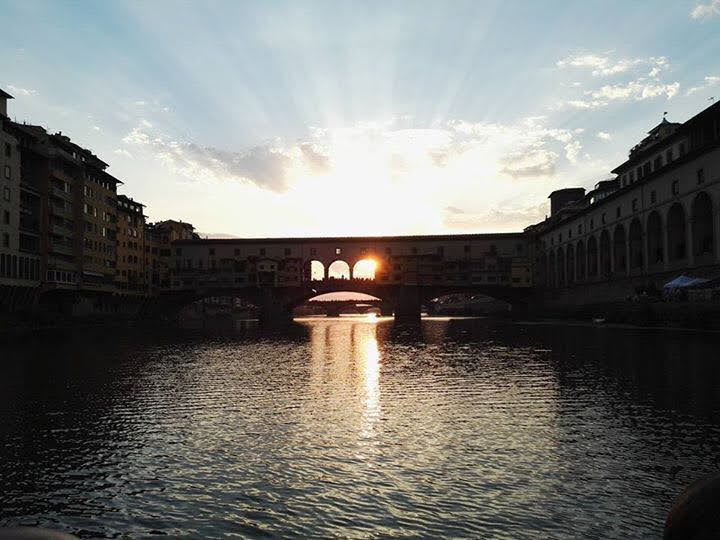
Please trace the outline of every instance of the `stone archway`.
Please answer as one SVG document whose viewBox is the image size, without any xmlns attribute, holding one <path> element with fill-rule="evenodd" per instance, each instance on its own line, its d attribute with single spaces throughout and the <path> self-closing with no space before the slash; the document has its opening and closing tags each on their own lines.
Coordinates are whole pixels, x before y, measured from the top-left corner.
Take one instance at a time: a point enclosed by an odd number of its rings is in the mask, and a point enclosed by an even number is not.
<svg viewBox="0 0 720 540">
<path fill-rule="evenodd" d="M 638 218 L 634 218 L 631 223 L 629 230 L 629 239 L 630 257 L 629 264 L 631 270 L 636 270 L 642 268 L 644 259 L 642 245 L 642 226 Z"/>
<path fill-rule="evenodd" d="M 559 247 L 557 251 L 557 269 L 558 281 L 557 286 L 561 287 L 565 286 L 566 282 L 566 275 L 565 271 L 566 263 L 564 251 L 562 247 Z"/>
<path fill-rule="evenodd" d="M 596 277 L 598 274 L 598 244 L 597 240 L 595 236 L 591 236 L 588 240 L 587 253 L 588 251 L 588 276 L 592 277 Z"/>
<path fill-rule="evenodd" d="M 346 261 L 338 259 L 329 264 L 327 268 L 327 279 L 352 279 L 352 273 L 349 265 Z"/>
<path fill-rule="evenodd" d="M 600 275 L 606 279 L 611 274 L 611 242 L 609 233 L 605 228 L 600 235 Z"/>
<path fill-rule="evenodd" d="M 668 259 L 671 261 L 678 261 L 687 258 L 686 233 L 686 222 L 685 211 L 683 207 L 680 203 L 673 204 L 668 212 L 667 221 L 667 232 L 669 255 Z"/>
<path fill-rule="evenodd" d="M 712 258 L 714 238 L 713 231 L 713 209 L 712 200 L 710 196 L 707 192 L 699 192 L 693 201 L 692 206 L 692 214 L 691 218 L 692 230 L 693 254 L 699 258 Z"/>
<path fill-rule="evenodd" d="M 580 282 L 586 279 L 586 260 L 585 245 L 582 239 L 577 243 L 576 252 L 576 280 Z"/>
<path fill-rule="evenodd" d="M 647 233 L 647 254 L 648 264 L 651 266 L 661 264 L 665 261 L 664 244 L 664 235 L 662 218 L 657 211 L 652 211 L 648 217 L 646 229 Z"/>
<path fill-rule="evenodd" d="M 304 272 L 304 277 L 305 281 L 321 281 L 327 278 L 326 269 L 325 265 L 321 261 L 317 260 L 310 260 L 305 263 Z"/>
<path fill-rule="evenodd" d="M 566 262 L 567 280 L 568 284 L 573 284 L 576 278 L 575 273 L 575 252 L 574 247 L 571 243 L 567 246 L 566 257 Z"/>
<path fill-rule="evenodd" d="M 622 224 L 618 224 L 615 228 L 613 235 L 613 246 L 614 272 L 617 274 L 623 274 L 627 271 L 626 238 L 625 229 Z"/>
</svg>

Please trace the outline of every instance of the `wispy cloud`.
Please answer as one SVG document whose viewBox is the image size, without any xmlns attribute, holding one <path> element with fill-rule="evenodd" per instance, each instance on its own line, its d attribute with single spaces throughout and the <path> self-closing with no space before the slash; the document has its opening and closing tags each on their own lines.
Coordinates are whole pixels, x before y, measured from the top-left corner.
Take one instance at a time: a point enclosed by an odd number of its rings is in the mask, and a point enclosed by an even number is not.
<svg viewBox="0 0 720 540">
<path fill-rule="evenodd" d="M 556 66 L 560 68 L 577 68 L 590 69 L 593 76 L 598 77 L 605 77 L 628 72 L 642 66 L 651 68 L 649 76 L 654 77 L 658 76 L 662 70 L 668 69 L 669 65 L 667 58 L 663 57 L 627 58 L 613 59 L 606 55 L 592 54 L 575 54 L 562 59 L 556 62 Z"/>
<path fill-rule="evenodd" d="M 599 139 L 607 141 L 611 140 L 612 137 L 611 137 L 610 133 L 605 132 L 603 131 L 599 131 L 598 133 L 597 131 L 596 137 Z"/>
<path fill-rule="evenodd" d="M 689 88 L 686 93 L 688 96 L 700 91 L 719 85 L 720 85 L 720 76 L 706 76 L 704 79 L 704 83 L 701 85 Z"/>
<path fill-rule="evenodd" d="M 9 91 L 17 95 L 28 97 L 31 96 L 35 96 L 39 93 L 34 89 L 24 88 L 9 84 L 7 87 Z"/>
<path fill-rule="evenodd" d="M 127 150 L 125 149 L 119 148 L 114 150 L 114 154 L 128 158 L 132 159 L 133 155 Z"/>
<path fill-rule="evenodd" d="M 673 98 L 678 93 L 680 85 L 678 81 L 668 84 L 658 83 L 641 78 L 625 84 L 611 85 L 606 85 L 597 90 L 587 91 L 586 94 L 597 100 L 632 100 L 639 101 L 664 96 L 668 99 Z"/>
<path fill-rule="evenodd" d="M 700 19 L 709 18 L 720 14 L 720 0 L 712 0 L 705 4 L 698 4 L 694 7 L 690 13 L 690 16 L 694 19 Z"/>
</svg>

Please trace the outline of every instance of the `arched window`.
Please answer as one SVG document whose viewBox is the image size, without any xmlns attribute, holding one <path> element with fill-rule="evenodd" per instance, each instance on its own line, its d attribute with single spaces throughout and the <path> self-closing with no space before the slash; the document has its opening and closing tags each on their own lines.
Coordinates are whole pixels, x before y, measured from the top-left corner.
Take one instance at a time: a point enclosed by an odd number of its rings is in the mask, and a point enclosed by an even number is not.
<svg viewBox="0 0 720 540">
<path fill-rule="evenodd" d="M 333 279 L 350 279 L 350 269 L 348 263 L 344 261 L 340 260 L 336 260 L 329 265 L 328 270 L 328 278 Z"/>
<path fill-rule="evenodd" d="M 631 222 L 629 232 L 630 262 L 630 268 L 633 269 L 642 268 L 643 262 L 642 237 L 642 227 L 639 220 L 636 218 Z"/>
<path fill-rule="evenodd" d="M 576 253 L 576 281 L 583 281 L 586 276 L 586 267 L 585 244 L 581 239 L 577 244 Z"/>
<path fill-rule="evenodd" d="M 687 256 L 686 243 L 686 221 L 684 209 L 680 203 L 673 204 L 668 213 L 667 224 L 667 229 L 669 253 L 669 260 L 674 261 L 683 259 Z"/>
<path fill-rule="evenodd" d="M 663 240 L 664 236 L 663 226 L 661 217 L 657 211 L 652 211 L 648 217 L 647 224 L 647 256 L 649 265 L 656 265 L 664 262 L 664 244 Z"/>
<path fill-rule="evenodd" d="M 613 239 L 614 272 L 619 273 L 626 273 L 626 238 L 624 226 L 622 224 L 618 224 L 615 228 Z"/>
<path fill-rule="evenodd" d="M 694 255 L 700 257 L 708 255 L 712 255 L 714 239 L 713 234 L 713 224 L 712 201 L 709 195 L 705 192 L 700 192 L 695 198 L 692 205 L 692 223 L 693 251 Z"/>
</svg>

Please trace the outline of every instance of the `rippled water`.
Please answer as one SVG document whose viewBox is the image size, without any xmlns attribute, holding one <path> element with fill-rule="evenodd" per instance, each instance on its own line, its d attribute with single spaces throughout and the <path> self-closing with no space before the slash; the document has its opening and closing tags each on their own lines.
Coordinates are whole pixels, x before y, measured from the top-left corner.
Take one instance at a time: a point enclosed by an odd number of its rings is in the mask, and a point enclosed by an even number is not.
<svg viewBox="0 0 720 540">
<path fill-rule="evenodd" d="M 488 320 L 426 320 L 419 326 L 397 326 L 392 320 L 334 319 L 299 322 L 283 333 L 252 330 L 222 336 L 193 333 L 150 335 L 129 333 L 46 338 L 29 344 L 0 347 L 2 374 L 0 381 L 0 524 L 43 525 L 88 537 L 141 537 L 159 533 L 179 537 L 287 537 L 658 538 L 667 511 L 680 490 L 694 479 L 720 468 L 720 374 L 716 335 L 643 330 L 499 323 Z"/>
</svg>

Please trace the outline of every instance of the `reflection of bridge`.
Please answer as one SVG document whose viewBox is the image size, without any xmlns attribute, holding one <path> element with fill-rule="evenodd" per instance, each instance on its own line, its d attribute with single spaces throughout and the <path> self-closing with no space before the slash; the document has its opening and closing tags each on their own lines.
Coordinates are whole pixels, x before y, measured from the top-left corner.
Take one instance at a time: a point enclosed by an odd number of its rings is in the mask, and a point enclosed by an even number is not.
<svg viewBox="0 0 720 540">
<path fill-rule="evenodd" d="M 259 307 L 264 318 L 271 319 L 288 317 L 293 308 L 320 294 L 343 291 L 365 293 L 379 298 L 392 305 L 396 317 L 418 317 L 422 303 L 444 294 L 473 291 L 517 304 L 526 302 L 531 290 L 530 274 L 524 236 L 520 233 L 486 234 L 396 237 L 190 240 L 175 242 L 175 260 L 170 293 L 164 299 L 178 306 L 208 296 L 235 296 L 246 299 Z M 313 261 L 321 263 L 326 270 L 335 261 L 344 261 L 351 270 L 358 262 L 368 258 L 376 263 L 375 279 L 332 279 L 324 272 L 324 279 L 314 280 L 311 271 Z"/>
</svg>

